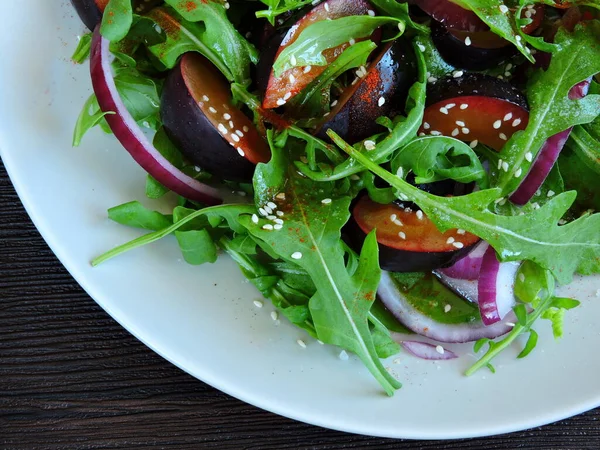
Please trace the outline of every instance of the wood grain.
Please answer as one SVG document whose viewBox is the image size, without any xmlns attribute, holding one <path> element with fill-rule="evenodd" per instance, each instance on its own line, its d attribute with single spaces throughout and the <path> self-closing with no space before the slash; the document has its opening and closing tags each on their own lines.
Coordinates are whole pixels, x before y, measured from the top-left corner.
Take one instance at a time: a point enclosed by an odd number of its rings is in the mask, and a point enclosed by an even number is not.
<svg viewBox="0 0 600 450">
<path fill-rule="evenodd" d="M 553 448 L 600 449 L 600 409 L 555 424 L 511 435 L 462 441 L 432 442 L 401 441 L 352 435 L 319 428 L 280 417 L 245 404 L 208 386 L 184 373 L 149 350 L 116 323 L 87 296 L 56 259 L 32 225 L 0 164 L 0 449 L 130 449 L 150 447 L 181 449 L 310 449 L 319 450 L 375 448 L 382 449 L 478 449 Z"/>
</svg>

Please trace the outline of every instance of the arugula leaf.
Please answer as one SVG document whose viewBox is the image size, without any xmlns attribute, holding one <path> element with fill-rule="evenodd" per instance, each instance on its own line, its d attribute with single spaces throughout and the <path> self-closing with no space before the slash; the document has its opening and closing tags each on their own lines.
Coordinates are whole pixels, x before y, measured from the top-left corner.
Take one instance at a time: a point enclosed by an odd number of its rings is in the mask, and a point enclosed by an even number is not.
<svg viewBox="0 0 600 450">
<path fill-rule="evenodd" d="M 103 122 L 106 115 L 113 114 L 115 112 L 103 112 L 100 108 L 97 99 L 95 95 L 91 95 L 85 103 L 79 116 L 78 117 L 74 130 L 72 143 L 73 147 L 79 147 L 84 136 L 89 130 Z"/>
<path fill-rule="evenodd" d="M 133 23 L 133 15 L 132 0 L 109 0 L 104 11 L 100 31 L 103 37 L 112 42 L 118 42 L 126 37 Z"/>
<path fill-rule="evenodd" d="M 165 0 L 174 10 L 189 22 L 202 22 L 205 30 L 200 34 L 200 39 L 204 46 L 220 57 L 224 65 L 228 68 L 233 80 L 244 85 L 249 85 L 251 81 L 250 74 L 251 64 L 258 62 L 258 51 L 240 34 L 229 20 L 224 3 L 214 0 L 192 0 L 184 2 L 177 0 Z M 194 40 L 192 36 L 186 34 L 186 39 Z"/>
<path fill-rule="evenodd" d="M 150 210 L 137 201 L 133 201 L 108 209 L 108 217 L 113 221 L 123 225 L 155 231 L 168 227 L 172 224 L 172 217 L 166 215 L 156 211 Z"/>
<path fill-rule="evenodd" d="M 422 184 L 449 179 L 464 183 L 483 180 L 487 175 L 479 159 L 473 150 L 466 144 L 451 137 L 439 136 L 429 136 L 416 139 L 398 151 L 392 162 L 392 171 L 398 174 L 400 170 L 405 174 L 412 170 L 416 175 L 415 184 Z"/>
<path fill-rule="evenodd" d="M 90 53 L 91 49 L 92 33 L 87 33 L 80 37 L 77 47 L 73 54 L 71 58 L 76 64 L 81 64 L 89 58 Z"/>
<path fill-rule="evenodd" d="M 577 197 L 572 209 L 574 209 L 574 213 L 578 214 L 589 209 L 600 210 L 600 195 L 598 195 L 598 172 L 590 169 L 587 164 L 582 161 L 573 149 L 573 141 L 568 141 L 566 148 L 562 151 L 558 161 L 558 165 L 565 182 L 566 187 L 577 191 Z"/>
<path fill-rule="evenodd" d="M 272 25 L 275 25 L 275 19 L 280 15 L 301 8 L 305 6 L 314 4 L 314 0 L 259 0 L 263 3 L 268 6 L 268 10 L 258 11 L 256 13 L 256 18 L 267 18 Z"/>
<path fill-rule="evenodd" d="M 455 197 L 438 197 L 422 191 L 382 168 L 345 142 L 330 129 L 328 135 L 339 147 L 375 174 L 379 176 L 397 190 L 400 199 L 415 202 L 442 232 L 455 228 L 461 228 L 478 236 L 490 243 L 494 247 L 502 261 L 516 261 L 528 259 L 551 271 L 562 284 L 567 284 L 572 280 L 573 272 L 588 274 L 600 272 L 600 214 L 585 215 L 574 221 L 562 226 L 556 225 L 572 204 L 576 196 L 576 192 L 567 192 L 554 197 L 542 207 L 527 214 L 514 216 L 503 216 L 492 213 L 487 207 L 501 195 L 498 188 L 479 191 L 468 195 Z"/>
<path fill-rule="evenodd" d="M 279 77 L 284 72 L 295 67 L 312 66 L 324 66 L 329 64 L 322 52 L 328 49 L 338 47 L 352 39 L 356 40 L 369 37 L 379 27 L 390 24 L 397 24 L 399 31 L 397 37 L 403 33 L 405 28 L 404 22 L 396 18 L 364 15 L 343 17 L 329 21 L 320 21 L 313 23 L 304 29 L 294 43 L 284 48 L 279 55 L 273 65 L 274 76 Z"/>
<path fill-rule="evenodd" d="M 381 12 L 387 15 L 401 20 L 420 33 L 429 34 L 430 32 L 428 27 L 414 22 L 410 16 L 409 11 L 409 4 L 406 2 L 400 3 L 396 0 L 371 0 L 370 2 Z"/>
<path fill-rule="evenodd" d="M 418 80 L 411 88 L 407 100 L 406 109 L 408 113 L 406 117 L 398 116 L 394 119 L 391 133 L 376 137 L 376 148 L 369 152 L 370 159 L 379 164 L 387 162 L 395 151 L 408 143 L 415 137 L 422 123 L 425 106 L 427 70 L 423 56 L 418 50 L 415 43 L 414 47 L 418 66 Z M 342 179 L 365 170 L 363 166 L 353 158 L 349 158 L 328 173 L 316 171 L 306 164 L 299 162 L 294 163 L 303 174 L 315 181 L 332 181 Z"/>
<path fill-rule="evenodd" d="M 571 142 L 567 144 L 588 168 L 600 175 L 600 138 L 596 138 L 590 133 L 586 127 L 580 126 L 575 126 L 572 131 L 570 137 Z"/>
<path fill-rule="evenodd" d="M 501 172 L 497 183 L 504 195 L 513 192 L 530 169 L 533 161 L 546 140 L 550 137 L 575 125 L 590 122 L 600 115 L 600 95 L 589 95 L 580 100 L 570 100 L 567 95 L 573 86 L 600 71 L 600 21 L 591 21 L 582 26 L 577 26 L 573 34 L 560 29 L 556 37 L 557 50 L 553 54 L 548 71 L 535 71 L 528 84 L 528 99 L 530 107 L 529 124 L 525 130 L 514 134 L 501 151 L 501 157 L 509 166 L 509 171 Z"/>
<path fill-rule="evenodd" d="M 284 213 L 285 229 L 271 231 L 264 229 L 262 221 L 256 224 L 248 217 L 241 217 L 240 222 L 250 234 L 261 240 L 285 261 L 296 263 L 309 274 L 316 288 L 316 293 L 310 300 L 309 306 L 318 339 L 356 353 L 389 395 L 401 385 L 383 368 L 377 354 L 368 321 L 369 311 L 375 299 L 380 273 L 378 265 L 378 249 L 374 233 L 366 239 L 356 272 L 352 276 L 348 273 L 344 259 L 344 248 L 341 242 L 341 229 L 349 217 L 350 197 L 336 195 L 334 183 L 322 183 L 316 190 L 313 182 L 298 175 L 282 149 L 272 145 L 272 160 L 267 164 L 257 165 L 254 182 L 255 186 L 256 204 L 262 205 L 275 199 L 276 193 L 285 193 L 285 202 L 279 207 Z"/>
<path fill-rule="evenodd" d="M 174 232 L 183 256 L 186 262 L 193 265 L 200 265 L 206 263 L 214 263 L 217 259 L 217 249 L 210 234 L 205 228 L 201 230 L 179 231 Z"/>
</svg>

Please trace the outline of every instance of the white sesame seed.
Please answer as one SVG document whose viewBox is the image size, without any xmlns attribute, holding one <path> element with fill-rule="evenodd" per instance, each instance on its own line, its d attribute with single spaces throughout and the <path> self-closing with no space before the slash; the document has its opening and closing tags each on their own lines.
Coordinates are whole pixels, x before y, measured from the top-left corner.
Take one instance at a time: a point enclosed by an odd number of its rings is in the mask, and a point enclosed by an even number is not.
<svg viewBox="0 0 600 450">
<path fill-rule="evenodd" d="M 276 219 L 276 216 L 272 215 L 268 215 L 266 218 L 269 220 L 273 220 L 272 221 Z"/>
<path fill-rule="evenodd" d="M 518 35 L 514 38 L 519 42 L 523 41 L 522 40 L 522 37 L 519 35 Z"/>
<path fill-rule="evenodd" d="M 401 239 L 405 240 L 406 239 L 406 235 L 405 233 L 401 231 L 401 232 L 398 233 L 398 235 Z"/>
<path fill-rule="evenodd" d="M 462 133 L 466 135 L 470 134 L 470 129 L 465 127 L 466 128 L 463 128 L 461 129 Z"/>
<path fill-rule="evenodd" d="M 279 218 L 276 218 L 272 219 L 276 224 L 283 225 L 284 223 L 285 222 L 281 219 Z"/>
<path fill-rule="evenodd" d="M 283 228 L 283 224 L 276 224 L 273 226 L 274 230 L 281 230 Z"/>
<path fill-rule="evenodd" d="M 514 175 L 516 179 L 517 178 L 521 177 L 522 173 L 522 168 L 519 168 L 515 173 Z"/>
<path fill-rule="evenodd" d="M 272 320 L 276 321 L 278 318 L 278 312 L 276 311 L 272 311 L 270 315 L 272 319 Z"/>
<path fill-rule="evenodd" d="M 215 108 L 211 106 L 210 108 L 209 106 L 209 111 L 214 114 L 218 113 L 217 112 L 217 110 Z"/>
<path fill-rule="evenodd" d="M 320 203 L 325 204 L 330 204 L 332 203 L 332 199 L 330 198 L 326 198 L 320 201 L 322 202 Z"/>
<path fill-rule="evenodd" d="M 299 346 L 303 348 L 303 349 L 307 347 L 305 342 L 303 340 L 299 339 L 296 341 Z"/>
<path fill-rule="evenodd" d="M 328 12 L 330 11 L 330 8 L 328 3 L 326 2 L 324 5 L 325 10 Z"/>
<path fill-rule="evenodd" d="M 499 133 L 499 138 L 502 140 L 506 141 L 507 139 L 507 138 L 506 134 L 502 133 Z"/>
<path fill-rule="evenodd" d="M 509 168 L 509 164 L 506 162 L 502 162 L 502 169 L 506 172 L 508 172 Z"/>
<path fill-rule="evenodd" d="M 460 132 L 458 128 L 455 128 L 451 133 L 451 134 L 453 137 L 457 136 Z"/>
<path fill-rule="evenodd" d="M 375 17 L 375 11 L 372 10 L 368 10 L 368 15 L 373 17 L 374 15 Z"/>
<path fill-rule="evenodd" d="M 458 120 L 454 123 L 457 125 L 461 127 L 465 127 L 467 125 L 462 121 Z"/>
<path fill-rule="evenodd" d="M 380 97 L 378 101 L 378 106 L 381 107 L 385 104 L 386 101 L 384 97 Z"/>
<path fill-rule="evenodd" d="M 445 351 L 443 347 L 441 345 L 437 345 L 436 348 L 436 352 L 438 352 L 438 353 L 443 355 Z"/>
<path fill-rule="evenodd" d="M 455 78 L 458 78 L 463 76 L 464 72 L 462 71 L 455 71 L 452 76 Z"/>
<path fill-rule="evenodd" d="M 296 55 L 291 55 L 290 60 L 290 62 L 292 66 L 296 66 L 297 64 L 297 60 L 295 56 Z"/>
<path fill-rule="evenodd" d="M 332 102 L 330 106 L 331 107 L 333 108 L 334 107 L 338 104 L 338 100 L 336 100 Z"/>
<path fill-rule="evenodd" d="M 261 308 L 263 307 L 263 302 L 258 300 L 254 300 L 254 302 L 253 302 L 256 307 Z"/>
<path fill-rule="evenodd" d="M 274 210 L 278 208 L 278 205 L 273 202 L 269 201 L 268 203 L 267 201 L 267 206 L 272 210 Z"/>
<path fill-rule="evenodd" d="M 430 76 L 427 81 L 430 83 L 434 83 L 438 81 L 436 77 Z"/>
<path fill-rule="evenodd" d="M 455 107 L 457 105 L 454 103 L 450 103 L 445 105 L 445 108 L 449 110 Z"/>
<path fill-rule="evenodd" d="M 516 127 L 520 125 L 522 121 L 520 120 L 522 119 L 515 119 L 512 124 L 513 127 Z"/>
<path fill-rule="evenodd" d="M 508 121 L 512 119 L 513 115 L 512 113 L 508 113 L 504 116 L 503 120 L 506 121 Z"/>
<path fill-rule="evenodd" d="M 469 106 L 468 104 L 464 103 L 460 105 L 460 109 L 463 110 L 467 109 Z"/>
<path fill-rule="evenodd" d="M 532 202 L 532 207 L 536 210 L 541 208 L 542 207 L 538 204 L 540 203 L 535 202 L 533 204 Z"/>
<path fill-rule="evenodd" d="M 338 356 L 340 360 L 345 361 L 349 359 L 349 357 L 346 351 L 344 350 L 342 350 L 339 354 Z"/>
<path fill-rule="evenodd" d="M 446 244 L 451 244 L 455 242 L 455 238 L 451 236 L 447 239 Z"/>
<path fill-rule="evenodd" d="M 364 146 L 366 150 L 371 151 L 375 149 L 376 148 L 376 144 L 374 141 L 370 140 L 366 140 L 365 142 L 364 140 Z"/>
<path fill-rule="evenodd" d="M 495 129 L 499 129 L 502 125 L 502 124 L 501 120 L 498 120 L 493 123 L 493 128 Z"/>
<path fill-rule="evenodd" d="M 450 311 L 452 308 L 453 307 L 449 304 L 446 304 L 444 307 L 444 312 L 446 313 L 450 312 Z"/>
<path fill-rule="evenodd" d="M 442 133 L 436 130 L 432 130 L 430 133 L 431 135 L 436 136 L 441 136 L 442 134 Z"/>
<path fill-rule="evenodd" d="M 279 217 L 283 217 L 284 216 L 284 212 L 282 211 L 278 211 L 280 210 L 276 211 L 276 215 Z"/>
<path fill-rule="evenodd" d="M 396 172 L 396 176 L 400 178 L 404 178 L 404 170 L 402 166 L 399 166 Z"/>
<path fill-rule="evenodd" d="M 547 193 L 547 197 L 549 197 L 549 198 L 554 196 L 556 194 L 553 190 L 549 190 Z"/>
<path fill-rule="evenodd" d="M 274 197 L 280 200 L 285 200 L 286 198 L 286 194 L 282 192 L 280 193 L 279 193 Z"/>
<path fill-rule="evenodd" d="M 240 156 L 245 157 L 245 153 L 243 149 L 241 147 L 237 147 L 237 151 Z"/>
<path fill-rule="evenodd" d="M 471 45 L 471 41 L 470 37 L 467 36 L 465 39 L 465 41 L 464 41 L 466 46 L 470 46 Z"/>
<path fill-rule="evenodd" d="M 509 9 L 506 5 L 502 4 L 499 7 L 500 11 L 504 14 L 506 14 L 509 10 Z"/>
<path fill-rule="evenodd" d="M 223 116 L 223 117 L 225 120 L 229 120 L 231 119 L 231 115 L 229 113 L 225 113 Z"/>
<path fill-rule="evenodd" d="M 419 209 L 416 213 L 416 218 L 417 216 L 418 220 L 423 220 L 423 218 L 424 216 L 422 211 L 420 210 Z"/>
<path fill-rule="evenodd" d="M 276 103 L 278 106 L 282 106 L 286 104 L 286 101 L 283 99 L 278 99 Z"/>
<path fill-rule="evenodd" d="M 426 133 L 422 132 L 419 132 L 418 136 L 421 137 L 427 136 L 426 135 Z"/>
<path fill-rule="evenodd" d="M 521 282 L 524 282 L 525 280 L 525 275 L 523 273 L 519 273 L 519 276 L 518 277 Z"/>
<path fill-rule="evenodd" d="M 294 252 L 293 254 L 292 252 L 291 258 L 297 260 L 301 259 L 303 256 L 301 252 Z"/>
<path fill-rule="evenodd" d="M 430 124 L 428 122 L 424 122 L 423 124 L 423 128 L 426 130 L 430 129 Z"/>
<path fill-rule="evenodd" d="M 395 219 L 394 221 L 393 219 L 393 223 L 398 226 L 403 226 L 402 220 L 401 222 L 399 219 Z"/>
<path fill-rule="evenodd" d="M 421 44 L 417 44 L 418 47 L 421 52 L 425 52 L 426 51 L 426 47 L 425 46 Z"/>
<path fill-rule="evenodd" d="M 288 92 L 284 95 L 283 100 L 287 102 L 287 100 L 289 100 L 291 98 L 292 94 L 291 92 Z"/>
<path fill-rule="evenodd" d="M 467 232 L 465 230 L 461 229 L 457 229 L 457 234 L 462 235 L 463 235 Z"/>
<path fill-rule="evenodd" d="M 355 39 L 351 38 L 348 43 L 349 43 L 350 46 L 352 46 L 356 43 Z"/>
<path fill-rule="evenodd" d="M 219 123 L 217 128 L 219 132 L 223 133 L 221 134 L 226 134 L 228 131 L 226 127 L 223 124 Z"/>
<path fill-rule="evenodd" d="M 228 123 L 230 128 L 233 130 L 235 127 L 234 123 L 232 123 L 234 122 L 230 120 Z"/>
<path fill-rule="evenodd" d="M 252 222 L 256 224 L 258 224 L 259 220 L 258 216 L 255 214 L 253 214 L 252 217 Z"/>
<path fill-rule="evenodd" d="M 236 130 L 235 132 L 239 137 L 243 137 L 244 135 L 244 133 L 240 130 Z"/>
<path fill-rule="evenodd" d="M 508 71 L 512 69 L 513 65 L 510 63 L 508 63 L 505 68 L 506 71 Z"/>
<path fill-rule="evenodd" d="M 264 210 L 266 211 L 268 215 L 270 215 L 274 212 L 273 211 L 268 205 L 264 205 L 266 206 L 263 206 Z"/>
<path fill-rule="evenodd" d="M 525 158 L 528 162 L 532 162 L 533 156 L 532 152 L 528 152 L 525 154 Z"/>
<path fill-rule="evenodd" d="M 305 74 L 311 71 L 312 70 L 312 66 L 309 65 L 304 67 L 303 71 Z"/>
<path fill-rule="evenodd" d="M 438 110 L 442 113 L 446 115 L 450 114 L 449 113 L 449 112 L 446 107 L 442 107 Z"/>
<path fill-rule="evenodd" d="M 247 126 L 243 126 L 243 128 L 242 128 L 244 132 L 249 132 L 249 127 Z"/>
<path fill-rule="evenodd" d="M 260 207 L 259 207 L 258 211 L 260 215 L 267 217 L 265 216 L 269 215 L 265 210 L 264 208 Z"/>
<path fill-rule="evenodd" d="M 240 142 L 240 138 L 237 134 L 233 133 L 230 135 L 233 141 L 236 142 Z"/>
<path fill-rule="evenodd" d="M 460 249 L 464 247 L 464 244 L 461 242 L 457 242 L 459 241 L 455 242 L 452 245 L 457 248 Z"/>
<path fill-rule="evenodd" d="M 511 327 L 511 328 L 516 326 L 516 324 L 511 322 L 506 322 L 506 325 L 510 327 Z"/>
<path fill-rule="evenodd" d="M 273 227 L 274 226 L 270 224 L 266 224 L 262 226 L 262 229 L 265 230 L 270 231 L 274 229 Z"/>
<path fill-rule="evenodd" d="M 499 158 L 497 168 L 499 171 L 502 167 L 503 161 L 504 160 L 500 159 Z"/>
<path fill-rule="evenodd" d="M 391 214 L 389 218 L 392 222 L 396 220 L 397 219 L 397 215 L 395 214 Z"/>
<path fill-rule="evenodd" d="M 478 140 L 474 140 L 469 144 L 470 148 L 474 149 L 478 144 Z"/>
</svg>

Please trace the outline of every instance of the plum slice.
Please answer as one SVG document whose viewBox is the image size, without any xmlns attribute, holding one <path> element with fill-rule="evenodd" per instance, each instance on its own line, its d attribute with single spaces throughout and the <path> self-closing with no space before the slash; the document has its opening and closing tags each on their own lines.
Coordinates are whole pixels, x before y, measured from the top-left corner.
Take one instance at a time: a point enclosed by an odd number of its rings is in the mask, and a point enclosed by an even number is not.
<svg viewBox="0 0 600 450">
<path fill-rule="evenodd" d="M 395 203 L 382 205 L 374 202 L 366 195 L 358 200 L 352 211 L 352 218 L 347 229 L 351 245 L 356 249 L 360 249 L 367 234 L 376 228 L 376 235 L 379 246 L 379 261 L 382 269 L 394 272 L 415 272 L 428 271 L 449 266 L 468 253 L 479 240 L 477 236 L 461 230 L 454 229 L 441 233 L 430 219 L 421 211 L 403 207 Z"/>
<path fill-rule="evenodd" d="M 409 3 L 413 4 L 419 7 L 434 19 L 439 22 L 443 23 L 446 27 L 469 31 L 485 31 L 489 29 L 487 26 L 473 11 L 467 10 L 449 0 L 409 0 Z"/>
<path fill-rule="evenodd" d="M 499 151 L 515 132 L 526 128 L 529 118 L 528 106 L 525 96 L 510 84 L 496 78 L 480 74 L 469 74 L 457 78 L 451 77 L 431 84 L 423 121 L 420 130 L 420 135 L 446 135 L 475 145 L 479 142 Z"/>
<path fill-rule="evenodd" d="M 348 142 L 355 143 L 386 129 L 376 123 L 377 118 L 383 116 L 392 117 L 401 112 L 410 88 L 416 79 L 417 70 L 413 50 L 404 40 L 396 40 L 395 42 L 387 44 L 376 59 L 371 63 L 366 75 L 362 78 L 358 78 L 356 83 L 346 89 L 316 133 L 320 137 L 325 138 L 325 132 L 329 129 L 333 130 Z"/>
<path fill-rule="evenodd" d="M 305 29 L 313 23 L 327 20 L 331 20 L 353 15 L 365 15 L 374 10 L 366 0 L 327 0 L 314 8 L 294 25 L 289 30 L 283 39 L 276 53 L 274 60 L 287 47 L 294 43 Z M 281 106 L 300 92 L 321 74 L 327 66 L 307 66 L 305 67 L 294 67 L 283 72 L 280 77 L 276 77 L 272 70 L 263 101 L 263 109 L 273 109 Z M 323 55 L 329 63 L 333 61 L 351 44 L 349 42 L 324 51 Z M 347 38 L 350 42 L 352 36 Z"/>
<path fill-rule="evenodd" d="M 164 86 L 161 102 L 161 118 L 168 135 L 178 146 L 184 155 L 193 163 L 224 179 L 239 181 L 249 181 L 252 177 L 255 165 L 260 162 L 267 162 L 270 158 L 270 152 L 267 144 L 252 122 L 232 101 L 229 84 L 219 71 L 203 56 L 193 52 L 184 54 L 177 66 L 169 74 Z"/>
</svg>

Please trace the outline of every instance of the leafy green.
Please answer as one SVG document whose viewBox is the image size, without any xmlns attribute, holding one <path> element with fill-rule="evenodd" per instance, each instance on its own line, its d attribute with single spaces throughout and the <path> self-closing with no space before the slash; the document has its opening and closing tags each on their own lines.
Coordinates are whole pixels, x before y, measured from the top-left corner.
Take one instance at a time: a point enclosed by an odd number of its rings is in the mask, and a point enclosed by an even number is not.
<svg viewBox="0 0 600 450">
<path fill-rule="evenodd" d="M 263 228 L 263 220 L 256 224 L 248 217 L 241 217 L 240 221 L 250 234 L 261 240 L 284 260 L 296 263 L 309 274 L 316 288 L 316 292 L 310 300 L 309 306 L 318 339 L 326 343 L 337 345 L 357 354 L 388 394 L 392 394 L 400 385 L 383 367 L 379 360 L 368 321 L 369 311 L 375 299 L 380 273 L 378 265 L 378 249 L 374 234 L 367 238 L 362 250 L 358 267 L 353 275 L 348 274 L 344 259 L 344 248 L 341 243 L 341 229 L 349 217 L 350 197 L 337 195 L 334 183 L 323 183 L 316 190 L 313 182 L 298 175 L 289 162 L 288 157 L 283 149 L 273 146 L 273 155 L 270 163 L 257 166 L 254 180 L 257 205 L 262 205 L 274 200 L 276 193 L 285 193 L 285 204 L 281 205 L 285 222 L 284 229 L 271 231 Z"/>
<path fill-rule="evenodd" d="M 383 25 L 394 24 L 398 26 L 399 31 L 398 36 L 404 32 L 405 27 L 404 22 L 392 17 L 376 17 L 367 15 L 343 17 L 329 21 L 321 21 L 315 22 L 305 28 L 294 42 L 283 49 L 273 64 L 273 72 L 276 77 L 280 77 L 283 72 L 294 67 L 313 66 L 323 66 L 329 63 L 323 54 L 324 50 L 337 47 L 348 42 L 352 39 L 356 40 L 370 37 L 375 30 Z"/>
<path fill-rule="evenodd" d="M 569 146 L 588 168 L 600 175 L 600 138 L 595 138 L 586 127 L 580 126 L 575 126 L 571 133 Z"/>
<path fill-rule="evenodd" d="M 555 338 L 561 337 L 563 332 L 563 320 L 565 311 L 579 305 L 578 301 L 572 299 L 558 298 L 553 295 L 555 286 L 554 278 L 550 272 L 527 260 L 521 267 L 515 282 L 515 295 L 521 303 L 515 308 L 515 312 L 519 318 L 512 331 L 503 338 L 497 341 L 486 339 L 479 340 L 474 347 L 474 352 L 479 352 L 484 345 L 488 345 L 486 353 L 472 366 L 466 371 L 466 375 L 471 375 L 483 367 L 490 367 L 492 360 L 511 345 L 517 338 L 525 334 L 530 334 L 525 346 L 518 356 L 519 359 L 526 356 L 536 347 L 538 340 L 538 334 L 531 328 L 540 317 L 551 321 Z"/>
<path fill-rule="evenodd" d="M 126 37 L 133 23 L 133 17 L 132 0 L 109 0 L 104 11 L 100 31 L 103 37 L 112 42 L 116 42 L 120 41 Z"/>
<path fill-rule="evenodd" d="M 249 85 L 251 81 L 250 76 L 250 66 L 258 61 L 258 51 L 240 34 L 229 20 L 224 3 L 214 0 L 192 0 L 184 2 L 177 0 L 164 0 L 188 22 L 202 22 L 204 29 L 202 34 L 186 35 L 186 39 L 192 40 L 198 46 L 197 40 L 204 44 L 204 49 L 218 55 L 231 74 L 233 80 L 244 85 Z M 185 28 L 181 28 L 181 32 L 185 32 Z"/>
<path fill-rule="evenodd" d="M 600 95 L 589 95 L 580 100 L 570 100 L 567 95 L 573 86 L 600 71 L 600 21 L 588 21 L 585 26 L 579 25 L 572 34 L 560 29 L 555 40 L 557 48 L 552 57 L 548 71 L 537 70 L 530 78 L 527 91 L 530 110 L 529 124 L 524 131 L 515 133 L 503 148 L 501 154 L 502 160 L 508 164 L 509 170 L 500 172 L 498 184 L 504 195 L 513 192 L 527 173 L 541 148 L 548 138 L 575 125 L 590 122 L 600 115 Z"/>
<path fill-rule="evenodd" d="M 186 262 L 193 265 L 200 265 L 206 263 L 214 263 L 217 259 L 217 249 L 210 234 L 205 228 L 201 230 L 179 231 L 174 232 L 183 256 Z"/>
<path fill-rule="evenodd" d="M 574 151 L 572 141 L 569 141 L 566 148 L 561 153 L 558 162 L 566 187 L 577 191 L 577 197 L 573 208 L 576 215 L 588 209 L 600 210 L 600 195 L 598 195 L 598 173 L 588 167 Z"/>
<path fill-rule="evenodd" d="M 554 197 L 543 206 L 527 214 L 514 216 L 503 216 L 492 213 L 488 208 L 491 203 L 500 198 L 500 192 L 498 188 L 479 191 L 468 195 L 455 197 L 438 197 L 422 191 L 382 168 L 345 142 L 331 130 L 327 133 L 337 145 L 375 174 L 379 176 L 397 190 L 399 198 L 415 202 L 436 225 L 442 231 L 455 228 L 461 228 L 478 236 L 490 243 L 496 250 L 502 261 L 532 260 L 551 272 L 561 283 L 566 284 L 570 282 L 575 271 L 585 274 L 600 273 L 600 214 L 585 215 L 574 221 L 562 226 L 557 225 L 559 221 L 572 204 L 576 196 L 576 192 L 567 192 Z"/>
<path fill-rule="evenodd" d="M 401 3 L 396 0 L 371 0 L 370 3 L 374 5 L 378 11 L 384 14 L 401 20 L 413 29 L 420 33 L 427 34 L 430 32 L 428 27 L 414 22 L 409 14 L 409 5 L 406 1 Z"/>
<path fill-rule="evenodd" d="M 110 219 L 120 224 L 133 227 L 156 231 L 168 227 L 172 224 L 172 217 L 166 215 L 156 211 L 150 210 L 137 201 L 133 201 L 108 209 L 108 215 Z"/>
<path fill-rule="evenodd" d="M 400 170 L 405 174 L 412 170 L 416 175 L 415 184 L 422 184 L 449 179 L 464 183 L 479 181 L 486 177 L 486 173 L 479 159 L 473 150 L 466 144 L 451 137 L 439 136 L 428 136 L 416 139 L 398 151 L 392 162 L 392 171 L 398 174 Z"/>
<path fill-rule="evenodd" d="M 295 10 L 299 9 L 305 6 L 314 4 L 314 0 L 259 0 L 267 6 L 268 6 L 268 10 L 259 11 L 256 13 L 256 17 L 261 18 L 267 18 L 272 25 L 275 25 L 275 19 L 280 15 Z"/>
<path fill-rule="evenodd" d="M 92 33 L 85 33 L 79 40 L 78 45 L 71 58 L 76 64 L 81 64 L 88 59 L 91 51 Z"/>
<path fill-rule="evenodd" d="M 74 130 L 72 144 L 75 148 L 80 145 L 84 135 L 92 128 L 104 122 L 104 116 L 115 113 L 111 112 L 101 112 L 96 96 L 92 94 L 85 103 L 79 116 L 78 117 Z"/>
</svg>

